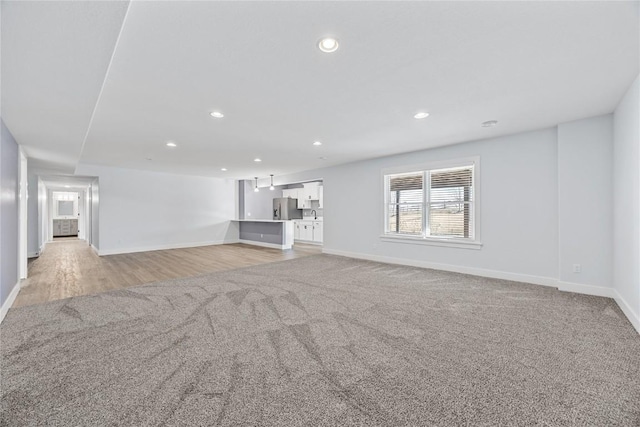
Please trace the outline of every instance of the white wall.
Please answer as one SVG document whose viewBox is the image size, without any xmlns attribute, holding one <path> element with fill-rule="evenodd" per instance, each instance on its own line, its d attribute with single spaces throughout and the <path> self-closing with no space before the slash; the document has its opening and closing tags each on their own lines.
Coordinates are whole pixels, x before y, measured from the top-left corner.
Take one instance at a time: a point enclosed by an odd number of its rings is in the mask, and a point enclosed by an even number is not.
<svg viewBox="0 0 640 427">
<path fill-rule="evenodd" d="M 559 237 L 559 277 L 561 281 L 609 288 L 613 286 L 612 266 L 613 260 L 612 182 L 613 150 L 613 115 L 607 115 L 558 125 L 558 155 Z M 580 264 L 581 272 L 573 273 L 573 264 Z"/>
<path fill-rule="evenodd" d="M 38 178 L 38 215 L 39 219 L 38 224 L 38 248 L 40 253 L 42 252 L 46 243 L 49 239 L 49 219 L 48 196 L 48 192 L 44 183 L 41 178 Z"/>
<path fill-rule="evenodd" d="M 613 278 L 618 302 L 632 320 L 636 328 L 640 333 L 640 143 L 640 75 L 632 84 L 614 112 L 613 132 L 614 136 L 613 163 L 613 215 L 614 221 Z"/>
<path fill-rule="evenodd" d="M 97 178 L 92 181 L 90 188 L 91 207 L 90 205 L 91 213 L 91 233 L 89 243 L 97 252 L 100 248 L 100 242 L 99 238 L 100 234 L 99 226 L 100 210 L 100 201 L 99 192 L 100 188 L 99 183 L 99 179 Z"/>
<path fill-rule="evenodd" d="M 203 245 L 237 241 L 238 237 L 237 223 L 230 222 L 236 215 L 236 197 L 237 187 L 233 180 L 159 173 L 92 165 L 79 165 L 76 174 L 99 177 L 99 209 L 95 219 L 99 222 L 99 254 L 107 254 Z"/>
<path fill-rule="evenodd" d="M 27 233 L 28 237 L 28 257 L 34 257 L 38 256 L 40 252 L 39 233 L 38 206 L 39 202 L 38 193 L 38 176 L 34 174 L 28 174 L 28 216 L 27 223 L 28 229 Z"/>
</svg>

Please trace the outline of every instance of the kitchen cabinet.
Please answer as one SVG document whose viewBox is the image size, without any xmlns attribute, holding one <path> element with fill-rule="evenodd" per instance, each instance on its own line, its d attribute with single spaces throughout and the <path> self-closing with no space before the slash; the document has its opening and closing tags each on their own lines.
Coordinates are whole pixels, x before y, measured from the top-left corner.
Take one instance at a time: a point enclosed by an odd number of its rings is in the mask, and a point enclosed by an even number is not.
<svg viewBox="0 0 640 427">
<path fill-rule="evenodd" d="M 305 184 L 303 188 L 296 189 L 298 190 L 297 196 L 298 202 L 298 209 L 312 209 L 317 208 L 317 206 L 313 206 L 311 202 L 314 201 L 318 201 L 319 199 L 320 190 L 321 186 L 314 184 L 309 185 Z"/>
<path fill-rule="evenodd" d="M 314 221 L 312 226 L 313 230 L 313 234 L 312 239 L 314 242 L 321 243 L 323 242 L 323 223 L 319 221 Z"/>
<path fill-rule="evenodd" d="M 322 243 L 323 241 L 323 221 L 318 221 L 302 220 L 300 221 L 295 221 L 294 228 L 294 240 L 307 242 Z"/>
<path fill-rule="evenodd" d="M 319 203 L 318 207 L 319 209 L 323 209 L 323 186 L 319 186 L 318 191 L 318 197 Z"/>
<path fill-rule="evenodd" d="M 299 240 L 308 241 L 313 241 L 313 229 L 312 222 L 308 221 L 301 221 L 300 224 L 300 236 Z"/>
</svg>

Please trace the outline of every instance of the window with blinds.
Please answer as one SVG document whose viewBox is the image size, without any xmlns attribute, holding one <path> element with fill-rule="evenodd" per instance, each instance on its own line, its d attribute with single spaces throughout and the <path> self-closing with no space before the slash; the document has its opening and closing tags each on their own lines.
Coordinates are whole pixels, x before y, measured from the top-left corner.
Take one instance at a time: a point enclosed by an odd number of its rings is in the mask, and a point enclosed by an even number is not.
<svg viewBox="0 0 640 427">
<path fill-rule="evenodd" d="M 430 237 L 444 239 L 474 239 L 475 232 L 474 227 L 474 164 L 444 169 L 437 169 L 390 175 L 385 175 L 386 191 L 385 234 Z"/>
</svg>

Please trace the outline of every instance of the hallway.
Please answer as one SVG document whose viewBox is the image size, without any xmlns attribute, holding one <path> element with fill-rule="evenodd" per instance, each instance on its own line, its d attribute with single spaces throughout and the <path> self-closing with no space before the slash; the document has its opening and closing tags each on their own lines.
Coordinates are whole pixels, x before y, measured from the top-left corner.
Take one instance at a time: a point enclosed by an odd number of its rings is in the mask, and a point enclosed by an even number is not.
<svg viewBox="0 0 640 427">
<path fill-rule="evenodd" d="M 56 240 L 47 244 L 40 257 L 29 262 L 28 278 L 22 282 L 21 289 L 12 307 L 31 305 L 82 295 L 92 294 L 169 279 L 189 277 L 207 273 L 244 267 L 302 257 L 321 253 L 320 246 L 298 245 L 293 249 L 285 251 L 242 244 L 231 244 L 103 256 L 99 257 L 84 241 L 73 238 Z"/>
</svg>

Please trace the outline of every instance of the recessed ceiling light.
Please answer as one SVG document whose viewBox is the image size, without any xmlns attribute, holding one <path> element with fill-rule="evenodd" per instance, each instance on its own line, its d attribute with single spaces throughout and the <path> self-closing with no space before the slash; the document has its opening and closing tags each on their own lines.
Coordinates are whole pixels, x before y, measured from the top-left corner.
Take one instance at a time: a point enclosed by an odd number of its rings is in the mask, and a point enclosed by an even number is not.
<svg viewBox="0 0 640 427">
<path fill-rule="evenodd" d="M 320 50 L 326 53 L 330 53 L 334 52 L 338 49 L 339 45 L 337 40 L 333 38 L 327 37 L 328 38 L 324 38 L 319 41 L 318 46 Z"/>
<path fill-rule="evenodd" d="M 227 168 L 221 168 L 221 171 L 226 172 L 227 170 Z"/>
<path fill-rule="evenodd" d="M 313 145 L 316 146 L 321 146 L 322 144 L 322 142 L 318 141 L 313 142 Z"/>
<path fill-rule="evenodd" d="M 63 187 L 67 188 L 70 188 L 70 185 L 66 185 Z"/>
<path fill-rule="evenodd" d="M 210 113 L 211 116 L 215 118 L 220 118 L 224 117 L 224 114 L 218 111 L 214 111 Z"/>
<path fill-rule="evenodd" d="M 422 119 L 428 117 L 429 115 L 429 113 L 427 112 L 419 112 L 414 115 L 414 118 L 418 119 Z"/>
<path fill-rule="evenodd" d="M 169 147 L 177 147 L 177 144 L 173 142 L 168 142 L 165 144 Z"/>
<path fill-rule="evenodd" d="M 259 158 L 256 158 L 255 157 L 254 162 L 260 162 L 263 161 Z"/>
<path fill-rule="evenodd" d="M 498 121 L 494 120 L 489 120 L 491 121 L 486 121 L 481 124 L 482 127 L 492 127 L 497 125 L 498 123 Z"/>
</svg>

